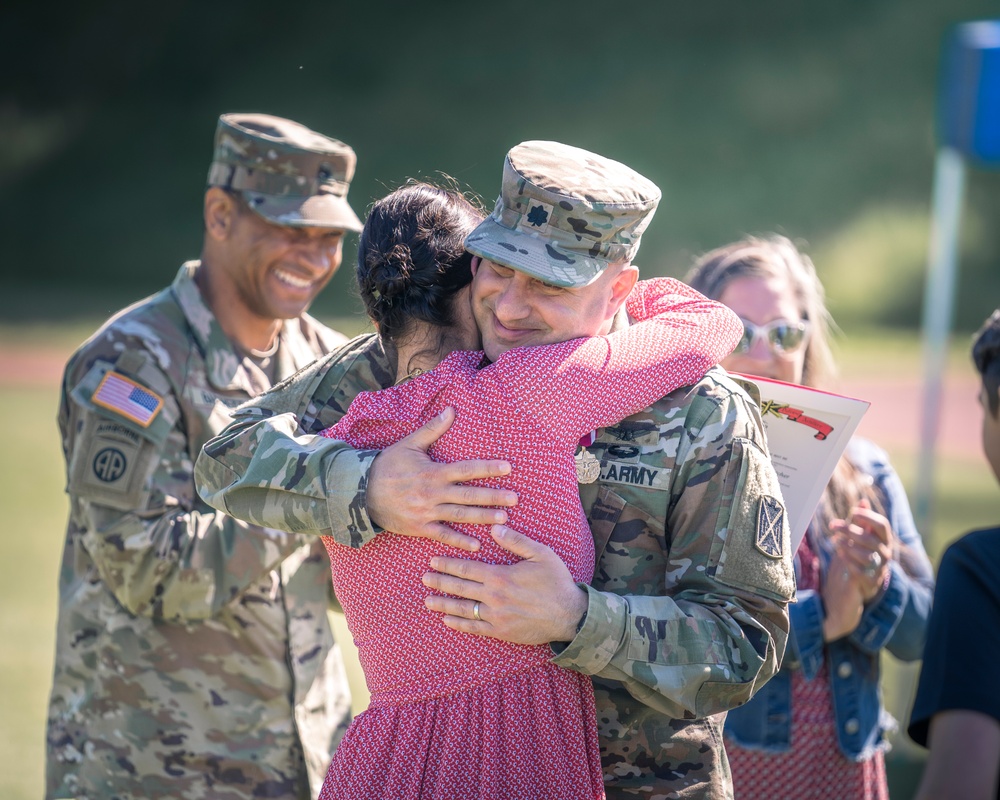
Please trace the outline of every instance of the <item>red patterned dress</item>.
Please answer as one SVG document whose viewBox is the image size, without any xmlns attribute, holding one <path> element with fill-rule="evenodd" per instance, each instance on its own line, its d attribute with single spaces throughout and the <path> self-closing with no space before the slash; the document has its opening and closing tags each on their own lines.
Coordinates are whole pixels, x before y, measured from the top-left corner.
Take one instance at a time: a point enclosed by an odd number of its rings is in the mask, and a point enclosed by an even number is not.
<svg viewBox="0 0 1000 800">
<path fill-rule="evenodd" d="M 450 630 L 423 603 L 430 590 L 420 581 L 434 555 L 453 555 L 506 565 L 517 559 L 494 543 L 486 526 L 455 526 L 481 540 L 481 551 L 472 555 L 426 539 L 381 534 L 359 550 L 327 540 L 335 590 L 357 646 L 371 696 L 371 706 L 353 721 L 335 754 L 320 800 L 386 798 L 519 798 L 598 798 L 604 796 L 592 686 L 589 677 L 550 664 L 549 646 L 522 646 Z M 432 371 L 381 392 L 359 394 L 342 420 L 323 434 L 361 448 L 386 448 L 450 406 L 456 409 L 456 422 L 429 452 L 435 460 L 445 462 L 471 458 L 504 458 L 512 464 L 511 476 L 482 483 L 517 491 L 520 503 L 510 511 L 508 524 L 556 550 L 578 582 L 592 580 L 595 556 L 591 533 L 580 503 L 573 453 L 582 435 L 636 413 L 675 388 L 694 382 L 733 348 L 743 329 L 735 315 L 670 278 L 638 283 L 627 304 L 632 319 L 647 321 L 608 335 L 509 351 L 484 368 L 480 352 L 454 352 Z"/>
<path fill-rule="evenodd" d="M 728 740 L 726 744 L 733 780 L 735 800 L 845 800 L 888 800 L 884 755 L 881 751 L 861 762 L 849 761 L 842 755 L 837 741 L 832 688 L 825 661 L 812 680 L 807 680 L 800 669 L 792 674 L 791 711 L 792 715 L 791 734 L 792 749 L 783 753 L 770 753 L 738 747 Z M 805 536 L 797 552 L 800 568 L 798 588 L 820 590 L 820 560 Z"/>
</svg>

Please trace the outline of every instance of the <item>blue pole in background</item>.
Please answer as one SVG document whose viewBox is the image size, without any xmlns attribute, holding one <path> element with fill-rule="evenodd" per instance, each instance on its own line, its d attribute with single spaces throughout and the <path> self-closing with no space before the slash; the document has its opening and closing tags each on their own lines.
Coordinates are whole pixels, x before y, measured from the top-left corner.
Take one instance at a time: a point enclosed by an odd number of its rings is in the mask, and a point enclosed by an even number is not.
<svg viewBox="0 0 1000 800">
<path fill-rule="evenodd" d="M 982 166 L 1000 166 L 1000 19 L 959 24 L 951 31 L 945 46 L 939 107 L 939 148 L 935 167 L 931 233 L 923 309 L 923 330 L 925 377 L 914 510 L 918 529 L 926 537 L 929 532 L 934 484 L 934 468 L 948 340 L 952 322 L 966 159 Z"/>
</svg>

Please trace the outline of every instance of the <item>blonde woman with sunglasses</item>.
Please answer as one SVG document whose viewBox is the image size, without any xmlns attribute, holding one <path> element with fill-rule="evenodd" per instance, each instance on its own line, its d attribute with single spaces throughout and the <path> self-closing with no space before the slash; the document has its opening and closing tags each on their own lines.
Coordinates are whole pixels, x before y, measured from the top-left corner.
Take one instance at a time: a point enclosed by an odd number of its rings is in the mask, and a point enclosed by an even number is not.
<svg viewBox="0 0 1000 800">
<path fill-rule="evenodd" d="M 903 661 L 920 659 L 931 605 L 933 574 L 901 484 L 883 451 L 869 441 L 855 437 L 838 466 L 795 559 L 798 602 L 789 607 L 792 629 L 782 669 L 748 704 L 730 712 L 724 729 L 737 800 L 788 798 L 889 798 L 884 761 L 885 733 L 896 724 L 882 706 L 878 660 L 883 647 Z M 745 239 L 709 252 L 698 261 L 687 279 L 693 288 L 733 309 L 744 320 L 745 336 L 723 365 L 732 371 L 825 389 L 835 371 L 829 345 L 830 320 L 822 287 L 811 261 L 783 236 Z"/>
</svg>

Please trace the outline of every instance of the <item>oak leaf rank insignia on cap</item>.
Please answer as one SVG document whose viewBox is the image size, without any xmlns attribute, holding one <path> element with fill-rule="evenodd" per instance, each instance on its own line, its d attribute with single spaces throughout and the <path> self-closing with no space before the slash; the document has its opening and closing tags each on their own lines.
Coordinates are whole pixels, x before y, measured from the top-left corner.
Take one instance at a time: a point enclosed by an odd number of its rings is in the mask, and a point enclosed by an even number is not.
<svg viewBox="0 0 1000 800">
<path fill-rule="evenodd" d="M 520 225 L 525 228 L 542 233 L 548 231 L 548 222 L 551 216 L 553 210 L 551 205 L 540 202 L 531 203 L 528 213 L 520 220 Z"/>
<path fill-rule="evenodd" d="M 581 287 L 593 282 L 610 264 L 631 262 L 639 247 L 640 237 L 652 218 L 662 193 L 654 183 L 625 165 L 582 149 L 550 141 L 527 141 L 512 148 L 505 158 L 501 190 L 492 214 L 466 237 L 466 250 L 485 259 L 528 274 L 547 283 L 565 287 Z"/>
</svg>

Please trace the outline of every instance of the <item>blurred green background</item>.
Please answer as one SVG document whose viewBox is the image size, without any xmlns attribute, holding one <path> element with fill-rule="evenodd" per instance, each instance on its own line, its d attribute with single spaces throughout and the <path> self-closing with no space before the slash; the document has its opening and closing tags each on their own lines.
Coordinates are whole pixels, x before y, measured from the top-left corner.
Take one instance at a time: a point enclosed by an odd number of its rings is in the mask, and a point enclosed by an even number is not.
<svg viewBox="0 0 1000 800">
<path fill-rule="evenodd" d="M 122 301 L 159 289 L 201 245 L 200 205 L 216 118 L 224 110 L 261 110 L 292 117 L 353 145 L 360 163 L 350 197 L 358 212 L 406 178 L 446 172 L 491 201 L 496 196 L 504 153 L 521 139 L 552 138 L 618 158 L 651 178 L 664 189 L 664 200 L 642 247 L 641 262 L 649 273 L 682 275 L 694 255 L 746 232 L 779 230 L 808 242 L 828 285 L 837 319 L 910 326 L 918 324 L 933 165 L 935 92 L 941 41 L 950 23 L 998 14 L 997 0 L 845 0 L 836 4 L 805 4 L 796 0 L 598 3 L 336 2 L 281 4 L 252 0 L 146 3 L 95 0 L 78 4 L 5 4 L 0 37 L 0 223 L 3 227 L 5 290 L 0 312 L 8 317 L 65 316 L 116 309 Z M 961 326 L 971 329 L 985 316 L 1000 288 L 1000 175 L 976 172 L 970 176 L 958 306 Z M 340 315 L 354 309 L 346 270 L 336 291 L 326 292 L 317 310 Z"/>
<path fill-rule="evenodd" d="M 200 206 L 216 117 L 223 111 L 256 109 L 291 117 L 352 144 L 360 160 L 350 199 L 361 216 L 373 200 L 409 177 L 453 176 L 467 189 L 493 201 L 506 149 L 524 139 L 551 138 L 600 152 L 635 167 L 664 188 L 664 199 L 639 255 L 645 273 L 683 276 L 695 255 L 747 233 L 779 231 L 805 243 L 828 289 L 832 310 L 844 333 L 841 356 L 843 381 L 909 380 L 899 402 L 915 405 L 921 366 L 917 336 L 927 255 L 935 140 L 935 95 L 942 39 L 952 23 L 998 15 L 997 0 L 846 0 L 834 5 L 775 0 L 686 3 L 649 2 L 501 3 L 302 2 L 285 5 L 248 0 L 185 0 L 148 4 L 94 0 L 84 4 L 5 4 L 0 16 L 0 330 L 0 405 L 0 502 L 9 523 L 0 556 L 0 798 L 38 798 L 41 793 L 43 722 L 51 668 L 56 576 L 66 513 L 60 447 L 54 428 L 58 381 L 49 371 L 24 378 L 25 364 L 60 361 L 111 312 L 169 283 L 182 260 L 198 256 L 201 236 Z M 972 170 L 968 176 L 950 376 L 971 386 L 966 337 L 1000 301 L 1000 173 Z M 946 542 L 970 527 L 995 523 L 997 490 L 975 447 L 940 458 L 934 515 L 925 535 L 935 563 Z M 317 314 L 350 333 L 363 327 L 349 269 L 344 268 L 314 307 Z M 902 738 L 889 758 L 894 799 L 909 797 L 921 755 Z M 903 720 L 907 714 L 914 668 L 889 664 L 885 690 L 891 710 Z M 913 440 L 884 442 L 909 488 L 913 485 L 916 444 Z M 344 264 L 354 261 L 354 240 L 348 241 Z"/>
</svg>

